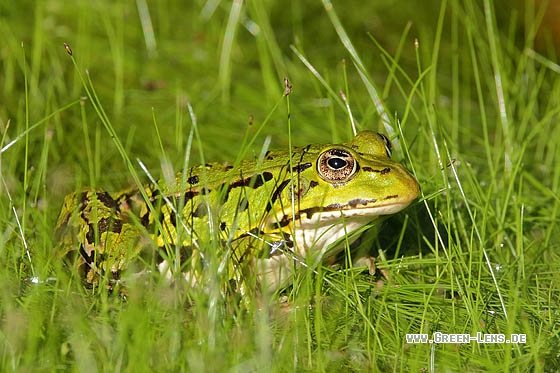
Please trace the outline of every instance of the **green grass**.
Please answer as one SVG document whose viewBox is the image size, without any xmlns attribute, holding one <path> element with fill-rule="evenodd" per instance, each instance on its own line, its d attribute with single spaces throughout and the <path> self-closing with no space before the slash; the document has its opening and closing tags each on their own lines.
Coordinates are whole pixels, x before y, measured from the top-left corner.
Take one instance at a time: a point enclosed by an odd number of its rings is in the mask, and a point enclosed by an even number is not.
<svg viewBox="0 0 560 373">
<path fill-rule="evenodd" d="M 540 13 L 529 4 L 517 8 L 489 1 L 401 2 L 391 1 L 328 6 L 328 1 L 248 2 L 237 8 L 229 2 L 195 2 L 188 6 L 172 1 L 152 2 L 142 9 L 143 1 L 60 2 L 54 1 L 0 4 L 0 174 L 1 370 L 164 371 L 292 371 L 374 370 L 388 371 L 453 370 L 554 371 L 560 369 L 560 234 L 559 227 L 560 187 L 560 75 L 553 51 L 532 49 Z M 387 221 L 373 249 L 379 259 L 378 268 L 390 274 L 388 279 L 354 270 L 318 269 L 316 274 L 304 270 L 281 298 L 247 300 L 244 307 L 216 292 L 167 285 L 156 277 L 130 287 L 127 301 L 103 291 L 91 296 L 57 261 L 53 232 L 64 195 L 89 184 L 115 191 L 147 179 L 136 160 L 140 159 L 156 177 L 189 164 L 212 160 L 235 160 L 241 152 L 258 154 L 269 135 L 274 149 L 317 142 L 347 141 L 352 133 L 348 107 L 359 129 L 375 129 L 390 134 L 397 148 L 395 158 L 403 159 L 419 180 L 423 193 L 417 204 Z M 526 333 L 525 344 L 407 344 L 406 333 Z M 239 146 L 246 133 L 253 134 L 265 123 L 252 146 Z M 283 97 L 285 75 L 294 87 L 288 99 Z M 95 89 L 99 113 L 85 89 Z M 64 41 L 72 48 L 76 66 L 63 46 Z M 198 134 L 190 144 L 195 115 Z"/>
</svg>

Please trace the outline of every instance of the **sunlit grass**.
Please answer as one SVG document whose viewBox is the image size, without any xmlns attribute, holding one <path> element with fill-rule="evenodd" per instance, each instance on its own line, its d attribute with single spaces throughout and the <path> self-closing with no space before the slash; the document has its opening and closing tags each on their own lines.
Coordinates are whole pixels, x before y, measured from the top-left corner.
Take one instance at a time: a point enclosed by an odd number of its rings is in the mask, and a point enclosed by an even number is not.
<svg viewBox="0 0 560 373">
<path fill-rule="evenodd" d="M 0 254 L 2 370 L 44 369 L 201 371 L 246 370 L 464 370 L 556 370 L 560 367 L 559 282 L 560 141 L 560 81 L 556 62 L 543 51 L 535 52 L 532 41 L 538 24 L 526 21 L 525 39 L 519 39 L 518 22 L 491 2 L 451 1 L 415 4 L 396 13 L 375 5 L 353 7 L 325 1 L 312 5 L 295 0 L 285 9 L 269 3 L 206 3 L 180 7 L 167 3 L 75 3 L 63 6 L 54 1 L 37 3 L 26 11 L 4 4 L 0 27 L 6 41 L 0 47 L 0 172 Z M 301 268 L 291 286 L 280 294 L 241 300 L 228 298 L 220 291 L 228 280 L 207 272 L 209 287 L 190 289 L 178 281 L 172 286 L 154 273 L 128 285 L 126 299 L 100 288 L 93 294 L 60 262 L 53 233 L 64 194 L 89 185 L 114 191 L 156 179 L 205 161 L 226 160 L 233 162 L 259 154 L 270 140 L 272 149 L 318 142 L 347 141 L 352 135 L 352 122 L 360 129 L 375 129 L 392 136 L 396 160 L 402 160 L 418 179 L 422 189 L 418 204 L 386 221 L 378 239 L 363 239 L 377 257 L 375 276 L 357 268 Z M 406 333 L 526 334 L 526 344 L 412 344 L 406 342 Z M 287 76 L 294 89 L 286 99 L 283 78 Z M 62 43 L 68 42 L 74 54 L 70 58 Z M 371 15 L 371 23 L 363 23 L 365 14 Z"/>
</svg>

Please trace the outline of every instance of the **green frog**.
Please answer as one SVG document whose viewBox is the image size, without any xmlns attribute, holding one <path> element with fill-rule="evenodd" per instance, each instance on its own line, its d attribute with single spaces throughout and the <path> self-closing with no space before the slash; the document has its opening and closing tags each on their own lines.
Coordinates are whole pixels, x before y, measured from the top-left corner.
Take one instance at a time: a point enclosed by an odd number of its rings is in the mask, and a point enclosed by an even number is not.
<svg viewBox="0 0 560 373">
<path fill-rule="evenodd" d="M 143 190 L 131 189 L 112 194 L 103 190 L 87 190 L 67 195 L 57 225 L 61 255 L 75 266 L 87 284 L 113 286 L 138 260 L 147 268 L 156 269 L 171 278 L 178 274 L 194 287 L 201 284 L 204 270 L 214 271 L 216 275 L 225 276 L 230 290 L 239 291 L 243 287 L 259 285 L 266 289 L 275 290 L 287 285 L 298 268 L 314 265 L 333 257 L 357 237 L 353 233 L 382 216 L 397 213 L 409 205 L 418 195 L 418 183 L 402 164 L 391 160 L 391 144 L 387 137 L 374 131 L 359 132 L 349 143 L 300 146 L 291 150 L 270 151 L 258 159 L 242 161 L 236 166 L 225 163 L 211 163 L 191 168 L 185 173 L 178 173 L 174 182 L 146 185 Z"/>
</svg>

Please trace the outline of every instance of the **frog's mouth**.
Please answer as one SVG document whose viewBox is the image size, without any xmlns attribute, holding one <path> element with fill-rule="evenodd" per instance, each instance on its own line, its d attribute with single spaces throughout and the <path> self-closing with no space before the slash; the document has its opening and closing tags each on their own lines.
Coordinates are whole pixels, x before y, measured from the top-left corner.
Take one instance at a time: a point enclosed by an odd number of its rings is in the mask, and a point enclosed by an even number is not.
<svg viewBox="0 0 560 373">
<path fill-rule="evenodd" d="M 394 214 L 404 209 L 410 204 L 411 200 L 399 198 L 396 196 L 389 196 L 382 200 L 374 199 L 369 200 L 365 199 L 354 199 L 345 204 L 334 204 L 321 207 L 314 207 L 303 209 L 292 215 L 289 211 L 281 215 L 277 215 L 278 219 L 276 223 L 281 227 L 289 225 L 294 221 L 302 228 L 306 228 L 321 225 L 339 223 L 341 218 L 360 221 L 366 223 L 374 219 L 378 216 Z"/>
</svg>

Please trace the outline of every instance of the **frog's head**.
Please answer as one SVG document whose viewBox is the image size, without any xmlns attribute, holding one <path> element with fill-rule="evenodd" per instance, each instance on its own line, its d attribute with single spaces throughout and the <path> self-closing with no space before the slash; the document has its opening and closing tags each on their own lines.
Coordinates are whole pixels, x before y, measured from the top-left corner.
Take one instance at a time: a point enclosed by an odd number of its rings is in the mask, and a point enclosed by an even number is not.
<svg viewBox="0 0 560 373">
<path fill-rule="evenodd" d="M 282 207 L 275 212 L 278 222 L 286 224 L 295 217 L 300 227 L 309 228 L 319 225 L 328 225 L 340 220 L 343 214 L 346 222 L 356 221 L 363 225 L 378 216 L 393 214 L 405 208 L 417 197 L 419 188 L 416 180 L 402 164 L 391 160 L 391 143 L 384 135 L 371 131 L 363 131 L 354 137 L 350 143 L 330 145 L 320 148 L 310 149 L 304 160 L 311 164 L 294 178 L 294 186 L 285 188 L 282 194 Z M 295 206 L 294 211 L 288 206 Z"/>
</svg>

